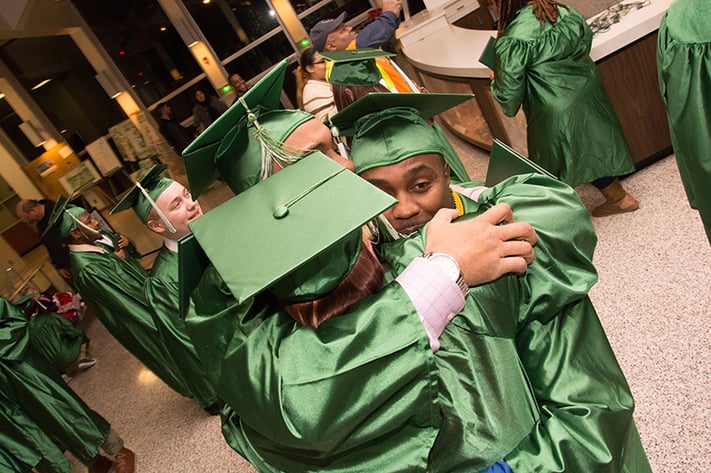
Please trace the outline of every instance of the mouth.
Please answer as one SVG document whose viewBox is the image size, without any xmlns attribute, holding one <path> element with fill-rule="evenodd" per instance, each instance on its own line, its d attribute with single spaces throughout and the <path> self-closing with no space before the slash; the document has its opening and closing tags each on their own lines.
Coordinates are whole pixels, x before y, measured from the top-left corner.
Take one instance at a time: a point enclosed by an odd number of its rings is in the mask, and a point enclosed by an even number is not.
<svg viewBox="0 0 711 473">
<path fill-rule="evenodd" d="M 418 231 L 425 224 L 421 224 L 417 223 L 419 224 L 412 224 L 404 226 L 395 229 L 400 233 L 400 234 L 409 236 L 410 235 Z"/>
</svg>

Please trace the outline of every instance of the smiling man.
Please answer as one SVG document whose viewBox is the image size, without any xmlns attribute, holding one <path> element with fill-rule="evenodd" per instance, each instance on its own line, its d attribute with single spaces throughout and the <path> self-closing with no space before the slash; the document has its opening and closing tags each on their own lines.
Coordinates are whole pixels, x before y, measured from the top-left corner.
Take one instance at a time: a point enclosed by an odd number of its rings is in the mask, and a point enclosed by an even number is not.
<svg viewBox="0 0 711 473">
<path fill-rule="evenodd" d="M 443 375 L 442 415 L 449 435 L 438 438 L 432 453 L 447 452 L 439 466 L 444 471 L 454 471 L 457 459 L 474 458 L 489 472 L 570 471 L 651 471 L 632 419 L 634 401 L 587 292 L 598 279 L 592 260 L 596 237 L 587 211 L 572 188 L 553 178 L 535 174 L 515 176 L 481 192 L 474 201 L 467 190 L 453 191 L 449 185 L 449 169 L 443 158 L 442 144 L 421 107 L 390 107 L 384 102 L 381 109 L 356 117 L 351 156 L 358 174 L 399 200 L 383 214 L 399 239 L 381 245 L 381 255 L 395 274 L 412 261 L 433 256 L 422 253 L 429 222 L 444 210 L 465 220 L 502 205 L 510 207 L 516 220 L 530 223 L 537 233 L 536 257 L 521 276 L 507 274 L 494 281 L 471 288 L 463 311 L 445 328 L 437 356 Z M 503 239 L 511 224 L 502 219 L 496 227 Z M 477 387 L 463 390 L 456 380 L 469 376 L 464 385 Z M 500 389 L 502 373 L 506 376 L 505 389 Z M 445 268 L 449 262 L 439 258 Z"/>
<path fill-rule="evenodd" d="M 144 291 L 147 274 L 140 266 L 122 257 L 101 243 L 104 237 L 97 220 L 83 208 L 67 204 L 69 200 L 61 196 L 50 219 L 49 228 L 57 227 L 61 237 L 67 240 L 75 283 L 88 307 L 118 342 L 137 358 L 171 388 L 182 395 L 190 397 L 190 393 L 154 322 Z"/>
<path fill-rule="evenodd" d="M 150 169 L 115 207 L 112 213 L 132 208 L 147 228 L 163 237 L 164 243 L 145 282 L 145 297 L 156 327 L 168 352 L 181 376 L 182 384 L 188 389 L 191 396 L 209 413 L 215 415 L 219 412 L 217 405 L 217 397 L 205 374 L 192 342 L 187 334 L 184 322 L 179 314 L 178 251 L 178 240 L 191 232 L 187 225 L 202 215 L 202 210 L 199 204 L 185 187 L 176 181 L 160 176 L 166 170 L 166 165 L 157 165 Z"/>
</svg>

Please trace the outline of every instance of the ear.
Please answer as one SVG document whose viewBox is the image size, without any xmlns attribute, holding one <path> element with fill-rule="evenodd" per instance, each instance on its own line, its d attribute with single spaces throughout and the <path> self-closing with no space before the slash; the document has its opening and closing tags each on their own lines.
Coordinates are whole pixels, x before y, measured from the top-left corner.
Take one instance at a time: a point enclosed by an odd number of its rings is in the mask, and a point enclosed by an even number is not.
<svg viewBox="0 0 711 473">
<path fill-rule="evenodd" d="M 69 240 L 72 241 L 78 241 L 83 240 L 84 237 L 80 230 L 75 228 L 76 229 L 72 229 L 69 233 Z"/>
<path fill-rule="evenodd" d="M 166 229 L 162 220 L 158 219 L 154 220 L 148 220 L 146 223 L 147 228 L 156 233 L 160 234 L 165 233 Z"/>
<path fill-rule="evenodd" d="M 325 51 L 334 51 L 336 50 L 336 46 L 333 40 L 329 38 L 327 38 L 324 48 Z"/>
<path fill-rule="evenodd" d="M 451 170 L 449 165 L 442 157 L 443 161 L 443 172 L 445 177 L 448 184 L 449 186 L 450 180 Z"/>
</svg>

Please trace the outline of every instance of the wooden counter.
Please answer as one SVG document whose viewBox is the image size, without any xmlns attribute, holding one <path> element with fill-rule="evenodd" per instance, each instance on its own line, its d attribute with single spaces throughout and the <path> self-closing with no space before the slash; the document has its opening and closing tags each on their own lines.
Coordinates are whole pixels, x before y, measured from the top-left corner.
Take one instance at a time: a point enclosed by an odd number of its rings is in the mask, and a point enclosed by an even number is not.
<svg viewBox="0 0 711 473">
<path fill-rule="evenodd" d="M 443 12 L 436 10 L 421 12 L 402 24 L 396 33 L 405 56 L 418 73 L 420 81 L 430 92 L 472 92 L 476 94 L 476 102 L 466 103 L 443 116 L 445 123 L 458 135 L 481 148 L 490 149 L 494 136 L 527 155 L 525 119 L 521 110 L 516 117 L 510 118 L 505 116 L 489 90 L 489 69 L 478 61 L 488 38 L 496 35 L 496 31 L 471 29 L 442 21 Z M 652 0 L 650 5 L 631 11 L 607 31 L 595 35 L 590 55 L 597 64 L 605 87 L 620 121 L 638 167 L 667 154 L 672 150 L 665 110 L 658 87 L 656 69 L 656 33 L 662 17 L 672 0 Z"/>
</svg>

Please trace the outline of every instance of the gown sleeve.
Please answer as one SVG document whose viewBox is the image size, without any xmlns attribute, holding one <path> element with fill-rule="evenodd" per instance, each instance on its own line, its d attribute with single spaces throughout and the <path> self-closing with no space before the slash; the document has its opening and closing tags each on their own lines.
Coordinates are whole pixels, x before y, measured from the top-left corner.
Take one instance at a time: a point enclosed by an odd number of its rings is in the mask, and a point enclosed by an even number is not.
<svg viewBox="0 0 711 473">
<path fill-rule="evenodd" d="M 587 294 L 598 278 L 592 261 L 596 237 L 587 211 L 572 188 L 557 180 L 534 174 L 511 178 L 484 192 L 480 198 L 510 203 L 516 220 L 529 222 L 537 232 L 536 256 L 522 280 L 523 295 L 516 340 L 517 349 L 540 411 L 540 418 L 530 433 L 505 459 L 515 473 L 542 471 L 621 472 L 624 456 L 633 426 L 632 416 L 634 405 L 629 387 L 613 353 L 596 312 Z"/>
<path fill-rule="evenodd" d="M 526 89 L 526 69 L 530 53 L 530 47 L 526 42 L 513 38 L 509 38 L 504 34 L 495 41 L 495 77 L 491 84 L 491 93 L 500 104 L 504 113 L 508 116 L 516 115 L 525 97 Z"/>
</svg>

